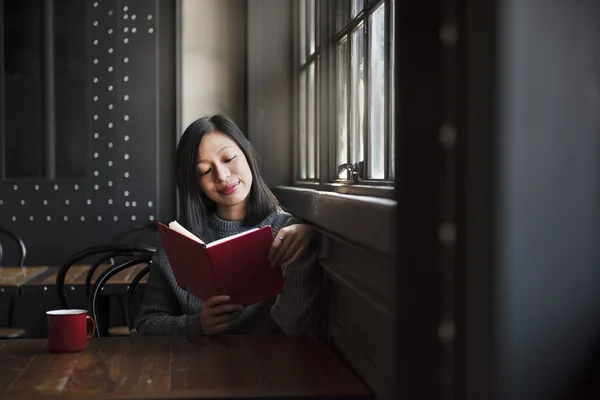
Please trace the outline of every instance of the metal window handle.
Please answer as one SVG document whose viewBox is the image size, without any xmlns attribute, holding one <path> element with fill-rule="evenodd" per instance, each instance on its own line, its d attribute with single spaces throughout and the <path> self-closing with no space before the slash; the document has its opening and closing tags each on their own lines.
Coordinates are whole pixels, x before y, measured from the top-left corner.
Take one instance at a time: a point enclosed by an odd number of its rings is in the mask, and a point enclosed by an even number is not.
<svg viewBox="0 0 600 400">
<path fill-rule="evenodd" d="M 364 179 L 365 174 L 364 173 L 364 163 L 365 162 L 361 161 L 356 163 L 345 163 L 338 166 L 337 172 L 338 176 L 344 170 L 350 171 L 351 176 L 351 180 L 354 182 L 358 182 L 359 179 Z"/>
</svg>

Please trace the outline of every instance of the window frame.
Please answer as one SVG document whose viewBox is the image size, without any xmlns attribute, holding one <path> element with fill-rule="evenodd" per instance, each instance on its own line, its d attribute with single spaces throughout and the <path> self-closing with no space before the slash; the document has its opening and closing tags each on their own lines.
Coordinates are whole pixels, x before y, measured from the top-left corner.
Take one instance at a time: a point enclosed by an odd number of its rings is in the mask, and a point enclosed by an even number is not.
<svg viewBox="0 0 600 400">
<path fill-rule="evenodd" d="M 338 1 L 323 0 L 295 0 L 293 24 L 294 33 L 293 54 L 293 100 L 294 144 L 293 149 L 294 169 L 294 186 L 304 188 L 342 193 L 390 198 L 394 198 L 394 159 L 393 155 L 394 125 L 393 117 L 394 97 L 391 87 L 393 83 L 393 53 L 390 49 L 393 44 L 392 32 L 394 0 L 364 0 L 364 6 L 356 16 L 350 19 L 350 10 L 348 10 L 348 21 L 340 30 L 336 30 Z M 336 57 L 337 43 L 345 37 L 351 42 L 349 33 L 362 23 L 365 28 L 364 41 L 365 84 L 364 139 L 364 155 L 363 160 L 366 173 L 369 153 L 369 108 L 370 20 L 371 16 L 381 5 L 385 5 L 385 26 L 384 31 L 385 49 L 385 103 L 386 113 L 384 141 L 384 169 L 387 179 L 368 179 L 362 175 L 358 180 L 337 178 L 337 135 L 336 88 Z M 309 1 L 316 1 L 315 11 L 320 15 L 316 47 L 318 52 L 317 97 L 317 111 L 316 116 L 318 128 L 317 134 L 320 152 L 316 158 L 319 172 L 318 179 L 300 179 L 299 149 L 300 145 L 300 72 L 310 60 L 309 58 L 301 67 L 300 60 L 300 12 L 301 2 L 309 3 Z M 348 119 L 350 119 L 350 102 L 348 102 Z M 348 58 L 348 80 L 351 66 Z M 351 48 L 350 44 L 347 50 L 350 54 Z M 348 0 L 349 9 L 352 3 Z M 306 21 L 310 18 L 307 12 Z"/>
</svg>

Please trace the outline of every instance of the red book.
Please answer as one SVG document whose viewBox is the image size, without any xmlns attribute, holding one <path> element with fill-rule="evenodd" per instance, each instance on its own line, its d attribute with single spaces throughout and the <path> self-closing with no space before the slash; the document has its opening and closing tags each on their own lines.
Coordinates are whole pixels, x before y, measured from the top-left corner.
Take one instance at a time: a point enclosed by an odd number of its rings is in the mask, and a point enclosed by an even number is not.
<svg viewBox="0 0 600 400">
<path fill-rule="evenodd" d="M 280 294 L 283 289 L 283 280 L 281 268 L 272 267 L 268 259 L 269 250 L 273 240 L 272 230 L 270 226 L 254 229 L 207 244 L 173 220 L 168 226 L 158 221 L 158 230 L 178 286 L 204 301 L 213 296 L 220 295 L 230 295 L 230 303 L 246 306 L 262 301 Z"/>
</svg>

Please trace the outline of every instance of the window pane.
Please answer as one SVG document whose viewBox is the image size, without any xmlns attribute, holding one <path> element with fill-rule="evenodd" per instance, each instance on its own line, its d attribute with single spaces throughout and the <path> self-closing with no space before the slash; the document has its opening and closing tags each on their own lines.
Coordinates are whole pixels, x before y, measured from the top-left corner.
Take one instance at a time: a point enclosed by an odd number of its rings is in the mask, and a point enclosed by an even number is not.
<svg viewBox="0 0 600 400">
<path fill-rule="evenodd" d="M 42 9 L 40 1 L 5 0 L 3 4 L 4 34 L 4 79 L 5 83 L 4 104 L 5 153 L 6 177 L 44 177 L 44 152 L 42 122 L 42 62 L 41 58 L 42 44 Z"/>
<path fill-rule="evenodd" d="M 307 23 L 306 14 L 306 0 L 300 0 L 299 3 L 300 3 L 299 32 L 299 40 L 300 64 L 304 63 L 306 59 L 306 21 Z"/>
<path fill-rule="evenodd" d="M 89 158 L 88 153 L 89 138 L 87 125 L 88 117 L 86 103 L 86 86 L 87 78 L 86 55 L 86 2 L 79 0 L 59 0 L 53 2 L 54 27 L 55 37 L 54 43 L 55 55 L 55 103 L 56 155 L 56 178 L 84 178 L 87 174 L 86 162 Z"/>
<path fill-rule="evenodd" d="M 371 29 L 369 53 L 370 100 L 369 101 L 370 108 L 369 131 L 369 155 L 368 178 L 379 179 L 385 179 L 385 158 L 384 153 L 385 141 L 384 137 L 385 133 L 385 120 L 386 112 L 385 89 L 385 4 L 383 4 L 371 15 Z"/>
<path fill-rule="evenodd" d="M 340 165 L 348 162 L 348 127 L 347 125 L 348 119 L 348 41 L 346 37 L 337 45 L 336 58 L 337 73 L 336 92 L 337 136 L 336 167 Z M 345 170 L 336 177 L 340 179 L 349 179 L 349 173 Z"/>
<path fill-rule="evenodd" d="M 351 14 L 351 18 L 353 18 L 361 12 L 364 6 L 364 0 L 350 0 L 352 1 Z"/>
<path fill-rule="evenodd" d="M 350 125 L 351 133 L 350 149 L 352 158 L 352 162 L 364 161 L 364 121 L 365 99 L 364 64 L 364 24 L 362 23 L 352 34 L 351 71 L 351 112 L 350 117 L 351 121 Z"/>
<path fill-rule="evenodd" d="M 316 19 L 316 15 L 315 0 L 308 0 L 308 19 L 309 23 L 308 27 L 309 43 L 309 54 L 313 54 L 315 51 L 315 35 Z"/>
<path fill-rule="evenodd" d="M 315 62 L 312 62 L 308 68 L 308 88 L 307 111 L 308 120 L 307 125 L 307 153 L 308 157 L 307 166 L 307 176 L 310 180 L 315 178 L 315 140 L 316 134 L 315 111 L 315 96 L 316 92 L 315 87 Z"/>
<path fill-rule="evenodd" d="M 349 6 L 349 0 L 337 0 L 337 15 L 336 19 L 337 21 L 336 26 L 336 30 L 338 32 L 344 28 L 348 22 Z"/>
<path fill-rule="evenodd" d="M 395 122 L 394 118 L 395 96 L 395 43 L 394 38 L 395 34 L 394 9 L 394 1 L 391 2 L 390 13 L 391 30 L 390 37 L 390 89 L 389 93 L 390 99 L 390 106 L 389 110 L 390 122 L 390 158 L 390 179 L 394 179 L 395 175 Z"/>
<path fill-rule="evenodd" d="M 306 128 L 307 130 L 306 121 L 307 117 L 306 102 L 306 76 L 307 70 L 305 69 L 300 72 L 299 89 L 299 141 L 298 145 L 299 153 L 299 179 L 303 180 L 307 178 L 307 168 L 306 164 L 307 156 L 307 135 Z"/>
</svg>

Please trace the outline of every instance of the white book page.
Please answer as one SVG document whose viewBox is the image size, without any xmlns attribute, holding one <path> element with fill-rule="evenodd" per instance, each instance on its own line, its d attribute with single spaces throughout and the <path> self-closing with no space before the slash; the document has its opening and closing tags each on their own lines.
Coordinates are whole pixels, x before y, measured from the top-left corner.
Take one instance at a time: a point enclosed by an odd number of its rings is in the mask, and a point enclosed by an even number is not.
<svg viewBox="0 0 600 400">
<path fill-rule="evenodd" d="M 234 238 L 242 236 L 258 230 L 260 228 L 257 228 L 247 231 L 237 234 L 227 237 L 214 241 L 207 245 L 207 248 L 218 244 L 226 241 L 234 239 Z"/>
<path fill-rule="evenodd" d="M 169 223 L 169 228 L 193 240 L 199 243 L 204 244 L 204 242 L 192 233 L 179 224 L 177 221 L 173 221 Z"/>
</svg>

